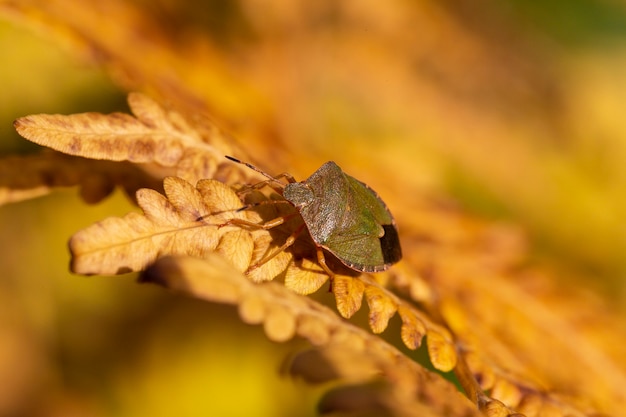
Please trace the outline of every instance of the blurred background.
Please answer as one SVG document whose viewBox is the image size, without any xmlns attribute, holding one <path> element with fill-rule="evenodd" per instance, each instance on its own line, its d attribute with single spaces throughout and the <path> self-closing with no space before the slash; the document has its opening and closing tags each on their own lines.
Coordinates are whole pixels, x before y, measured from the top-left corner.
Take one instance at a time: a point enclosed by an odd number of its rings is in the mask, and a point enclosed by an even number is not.
<svg viewBox="0 0 626 417">
<path fill-rule="evenodd" d="M 92 2 L 0 1 L 1 98 L 0 103 L 0 156 L 39 151 L 12 130 L 12 120 L 27 114 L 126 111 L 125 91 L 137 88 L 213 115 L 217 123 L 233 133 L 258 161 L 274 161 L 276 172 L 290 171 L 302 179 L 330 158 L 378 191 L 401 221 L 411 216 L 410 194 L 423 193 L 450 197 L 469 213 L 491 220 L 515 222 L 528 234 L 531 258 L 557 269 L 564 285 L 591 287 L 617 309 L 625 304 L 626 126 L 623 107 L 626 83 L 626 4 L 615 0 L 494 1 L 300 1 L 258 0 L 183 2 L 165 0 Z M 0 416 L 78 416 L 313 415 L 319 389 L 279 376 L 281 361 L 302 342 L 277 345 L 266 340 L 261 329 L 241 325 L 233 308 L 209 305 L 135 283 L 135 276 L 81 278 L 68 273 L 67 239 L 76 231 L 104 217 L 123 214 L 135 208 L 120 192 L 96 206 L 86 206 L 71 188 L 39 199 L 0 207 Z"/>
</svg>

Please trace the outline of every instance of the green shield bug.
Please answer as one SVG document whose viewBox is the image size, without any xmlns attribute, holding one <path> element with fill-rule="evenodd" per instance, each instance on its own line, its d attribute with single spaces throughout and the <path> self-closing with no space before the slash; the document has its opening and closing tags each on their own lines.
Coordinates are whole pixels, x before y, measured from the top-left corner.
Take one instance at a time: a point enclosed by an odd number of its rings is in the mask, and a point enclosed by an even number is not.
<svg viewBox="0 0 626 417">
<path fill-rule="evenodd" d="M 306 227 L 316 247 L 317 259 L 321 266 L 332 278 L 334 274 L 326 264 L 324 252 L 330 253 L 350 269 L 363 272 L 380 272 L 386 270 L 401 259 L 402 255 L 396 224 L 394 219 L 387 207 L 374 190 L 341 170 L 337 164 L 331 161 L 325 163 L 306 180 L 298 182 L 289 174 L 285 173 L 275 177 L 250 164 L 226 155 L 229 160 L 245 165 L 269 179 L 253 185 L 249 189 L 257 189 L 267 185 L 282 195 L 285 201 L 267 201 L 267 204 L 288 203 L 295 207 L 296 213 L 271 220 L 262 224 L 253 223 L 238 219 L 233 219 L 223 225 L 240 224 L 268 229 L 281 225 L 288 218 L 299 214 L 304 222 L 286 241 L 280 248 L 251 267 L 251 269 L 258 267 L 294 243 L 298 235 Z M 278 180 L 285 178 L 286 184 Z M 252 206 L 248 205 L 241 208 L 242 210 Z"/>
</svg>

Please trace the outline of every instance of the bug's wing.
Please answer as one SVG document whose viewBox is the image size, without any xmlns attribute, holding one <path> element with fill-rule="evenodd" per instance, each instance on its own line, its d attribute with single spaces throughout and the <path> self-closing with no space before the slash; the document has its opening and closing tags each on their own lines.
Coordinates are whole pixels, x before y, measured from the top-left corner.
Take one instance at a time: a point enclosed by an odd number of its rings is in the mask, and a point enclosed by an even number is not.
<svg viewBox="0 0 626 417">
<path fill-rule="evenodd" d="M 366 234 L 356 235 L 352 234 L 348 235 L 335 234 L 323 246 L 328 250 L 343 263 L 349 267 L 360 271 L 369 272 L 381 271 L 389 267 L 385 263 L 378 237 Z"/>
<path fill-rule="evenodd" d="M 394 220 L 385 204 L 371 188 L 350 176 L 345 175 L 350 190 L 346 194 L 346 204 L 341 221 L 337 222 L 332 233 L 324 244 L 338 259 L 351 268 L 363 271 L 372 272 L 384 270 L 402 258 L 398 236 Z"/>
</svg>

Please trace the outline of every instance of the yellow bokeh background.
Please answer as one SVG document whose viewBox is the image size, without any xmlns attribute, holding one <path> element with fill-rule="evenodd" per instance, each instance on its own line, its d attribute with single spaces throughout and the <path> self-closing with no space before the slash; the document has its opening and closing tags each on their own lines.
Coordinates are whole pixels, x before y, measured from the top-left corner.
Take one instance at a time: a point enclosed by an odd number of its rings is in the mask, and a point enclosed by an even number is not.
<svg viewBox="0 0 626 417">
<path fill-rule="evenodd" d="M 455 200 L 466 212 L 497 221 L 513 222 L 528 232 L 531 257 L 560 271 L 563 284 L 590 287 L 618 309 L 625 299 L 626 123 L 622 112 L 626 86 L 626 5 L 601 1 L 556 2 L 561 8 L 489 2 L 474 11 L 455 1 L 444 7 L 434 2 L 346 3 L 354 22 L 347 29 L 324 14 L 317 23 L 331 29 L 317 32 L 314 7 L 247 0 L 221 9 L 215 1 L 203 6 L 189 2 L 182 7 L 166 1 L 157 2 L 155 16 L 173 16 L 171 33 L 186 57 L 197 56 L 198 69 L 171 68 L 172 77 L 186 75 L 181 82 L 205 97 L 217 116 L 261 162 L 276 154 L 276 173 L 289 170 L 301 179 L 330 158 L 378 191 L 399 218 L 411 218 L 410 193 L 423 192 Z M 0 208 L 0 415 L 65 416 L 194 416 L 198 415 L 247 416 L 314 415 L 319 389 L 281 376 L 278 371 L 284 358 L 303 343 L 273 344 L 258 329 L 241 324 L 234 308 L 210 305 L 135 283 L 135 277 L 82 277 L 69 274 L 67 240 L 72 233 L 104 217 L 123 214 L 135 209 L 119 191 L 100 205 L 87 207 L 73 190 L 64 190 L 49 196 Z M 128 74 L 120 74 L 67 42 L 8 14 L 0 23 L 2 97 L 0 101 L 0 152 L 4 155 L 37 151 L 13 131 L 11 121 L 26 114 L 124 111 Z"/>
</svg>

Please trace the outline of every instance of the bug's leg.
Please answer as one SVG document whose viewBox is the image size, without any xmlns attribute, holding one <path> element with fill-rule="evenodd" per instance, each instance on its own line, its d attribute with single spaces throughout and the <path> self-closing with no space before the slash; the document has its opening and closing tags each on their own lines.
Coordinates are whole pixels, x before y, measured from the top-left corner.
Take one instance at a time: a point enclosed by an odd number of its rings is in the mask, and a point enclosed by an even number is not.
<svg viewBox="0 0 626 417">
<path fill-rule="evenodd" d="M 318 262 L 324 271 L 329 275 L 330 279 L 329 292 L 332 292 L 333 285 L 335 274 L 330 269 L 327 265 L 326 262 L 324 254 L 322 249 L 318 247 L 316 250 L 316 254 L 317 256 Z"/>
<path fill-rule="evenodd" d="M 278 193 L 282 195 L 282 192 L 284 187 L 273 184 L 276 181 L 270 180 L 266 180 L 250 185 L 245 185 L 235 192 L 240 196 L 251 192 L 257 190 L 261 189 L 267 186 L 271 188 Z"/>
<path fill-rule="evenodd" d="M 245 273 L 248 273 L 258 268 L 272 259 L 290 246 L 294 244 L 295 241 L 304 228 L 305 224 L 304 223 L 296 229 L 287 239 L 284 244 L 268 255 L 263 258 L 253 265 L 252 264 Z"/>
<path fill-rule="evenodd" d="M 283 178 L 287 180 L 287 182 L 292 183 L 293 183 L 297 182 L 294 177 L 290 174 L 286 172 L 280 174 L 276 177 L 274 178 L 279 179 Z"/>
<path fill-rule="evenodd" d="M 262 201 L 248 204 L 236 209 L 236 212 L 240 212 L 251 208 L 263 205 L 272 204 L 291 204 L 291 203 L 285 200 L 264 200 Z"/>
<path fill-rule="evenodd" d="M 237 218 L 232 218 L 221 224 L 215 225 L 219 228 L 231 225 L 240 225 L 266 229 L 270 229 L 283 223 L 284 221 L 297 215 L 297 213 L 291 213 L 284 216 L 278 217 L 265 223 L 256 223 Z M 245 205 L 236 209 L 220 211 L 197 217 L 196 221 L 200 222 L 207 218 L 213 214 L 228 212 L 239 212 L 262 205 L 271 204 L 292 204 L 285 200 L 265 200 L 262 201 Z M 282 222 L 277 220 L 282 219 Z"/>
<path fill-rule="evenodd" d="M 297 182 L 294 177 L 290 174 L 285 172 L 280 174 L 274 178 L 258 182 L 258 183 L 243 186 L 242 188 L 237 191 L 238 196 L 246 194 L 253 191 L 261 189 L 267 186 L 271 188 L 281 196 L 285 185 L 277 181 L 284 178 L 289 183 L 293 183 Z"/>
<path fill-rule="evenodd" d="M 221 224 L 217 225 L 219 229 L 226 226 L 233 225 L 248 226 L 254 228 L 268 230 L 284 223 L 288 219 L 297 215 L 297 213 L 293 213 L 287 215 L 276 218 L 263 223 L 255 223 L 247 220 L 236 218 L 232 218 Z"/>
</svg>

